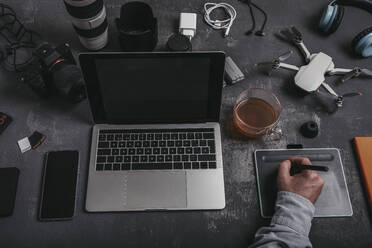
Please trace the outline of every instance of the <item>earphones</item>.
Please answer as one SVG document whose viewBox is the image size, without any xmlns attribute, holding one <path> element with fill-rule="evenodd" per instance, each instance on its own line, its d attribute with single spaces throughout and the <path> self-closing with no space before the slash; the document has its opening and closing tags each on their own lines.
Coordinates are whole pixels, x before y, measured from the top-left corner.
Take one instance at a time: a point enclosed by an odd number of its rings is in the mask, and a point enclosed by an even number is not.
<svg viewBox="0 0 372 248">
<path fill-rule="evenodd" d="M 372 14 L 372 0 L 334 0 L 324 9 L 319 23 L 319 27 L 325 34 L 329 35 L 333 33 L 337 30 L 341 23 L 342 19 L 344 15 L 344 6 L 351 6 L 360 8 L 366 10 Z M 363 30 L 356 35 L 352 42 L 352 47 L 355 53 L 363 57 L 367 57 L 372 56 L 372 26 Z"/>
</svg>

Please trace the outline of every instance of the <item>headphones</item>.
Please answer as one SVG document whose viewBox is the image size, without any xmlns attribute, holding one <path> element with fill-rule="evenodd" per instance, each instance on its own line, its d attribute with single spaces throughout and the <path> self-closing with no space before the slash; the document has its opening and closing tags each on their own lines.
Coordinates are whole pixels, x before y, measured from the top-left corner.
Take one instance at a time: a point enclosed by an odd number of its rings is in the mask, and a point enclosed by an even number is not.
<svg viewBox="0 0 372 248">
<path fill-rule="evenodd" d="M 341 23 L 344 13 L 344 6 L 351 6 L 363 9 L 371 13 L 372 15 L 372 0 L 334 0 L 324 9 L 319 23 L 319 27 L 325 34 L 329 35 L 333 33 L 337 30 Z M 359 33 L 355 37 L 352 42 L 352 47 L 355 52 L 363 57 L 367 57 L 372 56 L 372 26 L 363 30 Z"/>
</svg>

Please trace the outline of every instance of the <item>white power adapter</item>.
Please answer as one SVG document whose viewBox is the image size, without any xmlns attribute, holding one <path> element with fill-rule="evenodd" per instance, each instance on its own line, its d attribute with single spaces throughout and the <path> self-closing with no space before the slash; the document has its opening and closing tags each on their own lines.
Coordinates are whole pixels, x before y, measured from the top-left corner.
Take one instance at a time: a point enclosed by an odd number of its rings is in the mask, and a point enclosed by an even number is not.
<svg viewBox="0 0 372 248">
<path fill-rule="evenodd" d="M 194 36 L 196 32 L 197 16 L 195 13 L 180 13 L 180 14 L 179 33 L 186 36 L 191 40 Z"/>
</svg>

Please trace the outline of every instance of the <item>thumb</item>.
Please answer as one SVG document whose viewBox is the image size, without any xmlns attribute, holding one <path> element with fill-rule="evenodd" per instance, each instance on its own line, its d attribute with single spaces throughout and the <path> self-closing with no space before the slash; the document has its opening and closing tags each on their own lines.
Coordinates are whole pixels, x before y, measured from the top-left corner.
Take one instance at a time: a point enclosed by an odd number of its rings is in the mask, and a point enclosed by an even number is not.
<svg viewBox="0 0 372 248">
<path fill-rule="evenodd" d="M 286 161 L 281 162 L 279 166 L 278 177 L 278 179 L 284 180 L 290 177 L 290 173 L 291 163 L 289 160 L 284 160 Z"/>
</svg>

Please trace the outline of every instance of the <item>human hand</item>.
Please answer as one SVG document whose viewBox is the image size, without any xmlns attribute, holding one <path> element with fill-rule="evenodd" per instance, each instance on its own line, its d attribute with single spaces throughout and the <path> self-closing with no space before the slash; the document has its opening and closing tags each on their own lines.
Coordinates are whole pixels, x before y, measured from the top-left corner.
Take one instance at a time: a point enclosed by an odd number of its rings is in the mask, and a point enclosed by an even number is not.
<svg viewBox="0 0 372 248">
<path fill-rule="evenodd" d="M 316 171 L 310 170 L 304 170 L 300 173 L 296 174 L 292 176 L 290 174 L 291 162 L 295 162 L 300 163 L 306 165 L 311 165 L 309 158 L 295 157 L 284 161 L 279 165 L 279 169 L 277 181 L 279 191 L 286 191 L 298 194 L 310 200 L 314 205 L 321 192 L 324 184 L 324 180 L 320 177 Z"/>
</svg>

